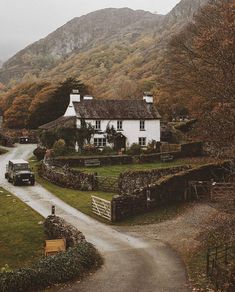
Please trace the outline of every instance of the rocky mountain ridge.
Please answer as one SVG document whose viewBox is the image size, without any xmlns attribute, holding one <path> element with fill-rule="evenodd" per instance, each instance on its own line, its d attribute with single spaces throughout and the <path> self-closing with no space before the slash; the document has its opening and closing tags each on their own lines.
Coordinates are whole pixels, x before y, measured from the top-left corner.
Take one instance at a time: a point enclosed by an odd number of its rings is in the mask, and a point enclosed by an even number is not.
<svg viewBox="0 0 235 292">
<path fill-rule="evenodd" d="M 64 75 L 71 74 L 72 58 L 76 59 L 73 66 L 77 63 L 79 54 L 89 53 L 92 58 L 92 53 L 97 53 L 98 49 L 105 45 L 109 48 L 114 44 L 120 44 L 122 47 L 131 48 L 130 52 L 126 52 L 122 58 L 120 57 L 119 63 L 124 63 L 128 55 L 130 59 L 134 52 L 135 57 L 139 54 L 143 56 L 151 56 L 155 48 L 163 48 L 168 35 L 172 35 L 183 25 L 191 19 L 193 15 L 201 5 L 209 0 L 182 0 L 171 12 L 164 16 L 140 10 L 135 11 L 128 8 L 116 9 L 112 8 L 95 11 L 84 16 L 75 18 L 52 33 L 45 38 L 38 41 L 27 47 L 21 51 L 4 63 L 0 72 L 0 82 L 7 83 L 12 79 L 20 80 L 27 74 L 33 74 L 40 78 L 50 78 L 61 79 L 63 74 L 57 77 L 54 73 L 62 66 Z M 83 69 L 86 71 L 88 64 L 80 66 L 78 65 L 80 74 Z"/>
</svg>

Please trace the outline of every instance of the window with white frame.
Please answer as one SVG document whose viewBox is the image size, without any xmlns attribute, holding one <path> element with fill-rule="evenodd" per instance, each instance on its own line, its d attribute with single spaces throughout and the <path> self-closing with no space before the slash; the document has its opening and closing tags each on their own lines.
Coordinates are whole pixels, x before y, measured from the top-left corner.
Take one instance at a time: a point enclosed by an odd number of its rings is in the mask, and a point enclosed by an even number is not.
<svg viewBox="0 0 235 292">
<path fill-rule="evenodd" d="M 100 147 L 98 148 L 106 147 L 106 142 L 107 144 L 106 139 L 107 138 L 94 138 L 94 143 L 95 147 Z"/>
<path fill-rule="evenodd" d="M 101 130 L 101 121 L 100 120 L 96 120 L 95 123 L 95 130 Z"/>
<path fill-rule="evenodd" d="M 139 145 L 142 146 L 146 146 L 146 137 L 140 137 L 139 140 Z"/>
<path fill-rule="evenodd" d="M 118 122 L 117 120 L 117 130 L 119 130 L 119 131 L 123 130 L 123 121 L 119 120 Z"/>
<path fill-rule="evenodd" d="M 145 121 L 144 120 L 140 120 L 140 131 L 144 131 L 145 129 Z"/>
</svg>

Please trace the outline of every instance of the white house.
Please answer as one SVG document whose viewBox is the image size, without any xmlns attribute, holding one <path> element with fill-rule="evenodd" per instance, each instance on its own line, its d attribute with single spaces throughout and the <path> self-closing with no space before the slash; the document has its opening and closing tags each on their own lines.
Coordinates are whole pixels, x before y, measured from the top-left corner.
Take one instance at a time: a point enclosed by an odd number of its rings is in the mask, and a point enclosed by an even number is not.
<svg viewBox="0 0 235 292">
<path fill-rule="evenodd" d="M 160 142 L 160 116 L 156 108 L 153 103 L 153 97 L 150 95 L 145 95 L 142 100 L 107 100 L 95 99 L 90 96 L 86 96 L 81 99 L 78 91 L 74 91 L 70 96 L 70 103 L 63 117 L 60 118 L 53 122 L 47 124 L 40 127 L 41 129 L 48 130 L 56 125 L 60 124 L 65 127 L 66 123 L 73 121 L 75 127 L 79 128 L 81 125 L 81 121 L 91 124 L 95 128 L 96 132 L 91 139 L 91 143 L 100 148 L 111 145 L 108 143 L 106 130 L 113 127 L 120 134 L 117 142 L 116 149 L 129 148 L 133 143 L 137 143 L 144 147 L 153 141 Z"/>
</svg>

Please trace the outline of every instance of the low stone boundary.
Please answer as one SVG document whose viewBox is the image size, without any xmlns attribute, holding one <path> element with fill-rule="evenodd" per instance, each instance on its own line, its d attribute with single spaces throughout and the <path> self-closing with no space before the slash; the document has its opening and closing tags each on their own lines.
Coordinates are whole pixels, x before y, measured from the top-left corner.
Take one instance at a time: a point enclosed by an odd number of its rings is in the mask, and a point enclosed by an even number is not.
<svg viewBox="0 0 235 292">
<path fill-rule="evenodd" d="M 200 166 L 163 177 L 156 182 L 147 186 L 144 186 L 140 189 L 136 189 L 131 195 L 115 197 L 112 201 L 112 216 L 114 221 L 118 221 L 148 211 L 159 206 L 172 204 L 173 203 L 197 199 L 192 197 L 188 191 L 188 182 L 194 180 L 207 180 L 214 179 L 217 181 L 221 180 L 228 171 L 229 162 L 223 162 L 225 163 L 208 164 Z"/>
<path fill-rule="evenodd" d="M 57 185 L 68 188 L 84 191 L 92 191 L 97 189 L 97 183 L 98 185 L 97 179 L 95 175 L 69 169 L 56 168 L 47 164 L 43 163 L 42 162 L 39 166 L 38 171 L 39 176 L 43 177 L 44 178 Z"/>
<path fill-rule="evenodd" d="M 111 165 L 115 165 L 130 164 L 134 161 L 132 161 L 132 156 L 126 155 L 114 155 L 112 156 L 99 156 L 79 157 L 58 157 L 53 160 L 53 164 L 60 166 L 67 165 L 70 167 L 85 167 L 85 161 L 89 160 L 90 159 L 98 159 L 100 162 L 101 166 Z"/>
<path fill-rule="evenodd" d="M 79 243 L 86 242 L 85 237 L 82 232 L 81 232 L 73 226 L 72 225 L 67 223 L 64 219 L 60 218 L 61 217 L 50 215 L 52 216 L 48 216 L 44 222 L 44 226 L 46 235 L 48 239 L 65 239 L 66 243 L 66 248 L 73 247 L 79 244 Z"/>
<path fill-rule="evenodd" d="M 172 167 L 156 169 L 141 171 L 127 171 L 123 173 L 120 174 L 118 182 L 119 192 L 120 195 L 131 195 L 142 188 L 145 187 L 155 182 L 161 178 L 166 176 L 168 175 L 172 175 L 179 172 L 187 170 L 191 168 L 190 166 L 175 166 L 177 167 Z"/>
<path fill-rule="evenodd" d="M 123 155 L 97 156 L 81 157 L 83 156 L 78 157 L 74 156 L 68 157 L 60 157 L 54 158 L 53 164 L 58 166 L 62 166 L 67 165 L 70 167 L 85 167 L 85 161 L 89 159 L 99 159 L 101 166 L 112 165 L 117 165 L 137 163 L 160 162 L 162 154 L 167 154 L 172 155 L 174 159 L 190 157 L 195 157 L 203 155 L 203 144 L 200 142 L 194 142 L 183 144 L 178 147 L 180 150 L 176 151 L 172 151 L 157 153 L 148 154 L 134 155 L 135 156 L 127 155 Z"/>
</svg>

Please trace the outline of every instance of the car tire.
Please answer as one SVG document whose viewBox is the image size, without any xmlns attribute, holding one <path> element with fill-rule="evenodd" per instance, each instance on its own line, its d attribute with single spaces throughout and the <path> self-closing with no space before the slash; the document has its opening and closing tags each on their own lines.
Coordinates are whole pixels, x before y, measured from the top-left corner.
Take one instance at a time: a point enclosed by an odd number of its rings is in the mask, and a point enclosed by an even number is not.
<svg viewBox="0 0 235 292">
<path fill-rule="evenodd" d="M 35 184 L 35 181 L 31 181 L 30 184 L 32 186 L 36 185 Z"/>
<path fill-rule="evenodd" d="M 13 185 L 16 186 L 17 186 L 17 182 L 14 178 L 13 180 Z"/>
</svg>

